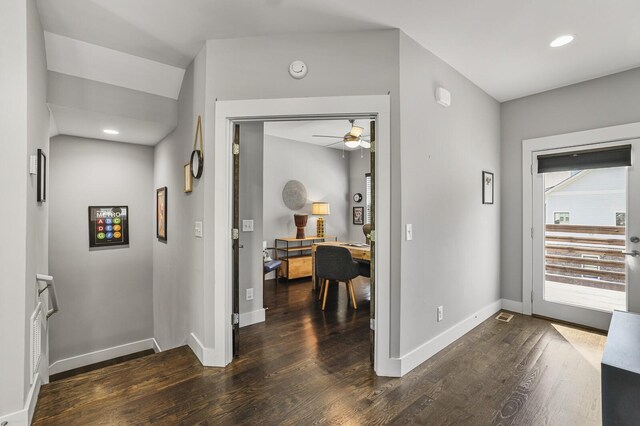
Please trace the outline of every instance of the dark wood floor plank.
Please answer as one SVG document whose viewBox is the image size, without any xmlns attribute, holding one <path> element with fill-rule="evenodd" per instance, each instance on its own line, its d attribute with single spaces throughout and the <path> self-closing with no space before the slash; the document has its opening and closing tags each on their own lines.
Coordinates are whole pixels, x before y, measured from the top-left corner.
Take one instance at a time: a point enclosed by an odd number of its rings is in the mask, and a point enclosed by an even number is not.
<svg viewBox="0 0 640 426">
<path fill-rule="evenodd" d="M 376 377 L 369 364 L 368 283 L 361 279 L 355 284 L 359 310 L 351 309 L 344 285 L 331 287 L 326 310 L 322 311 L 308 282 L 268 283 L 265 293 L 268 321 L 241 329 L 241 355 L 225 369 L 202 367 L 189 347 L 182 347 L 62 379 L 42 387 L 34 419 L 34 425 L 153 424 L 203 424 L 220 425 L 256 424 L 311 425 L 392 424 L 467 425 L 502 424 L 506 425 L 569 424 L 591 425 L 600 423 L 599 364 L 605 336 L 541 319 L 517 315 L 507 324 L 491 318 L 400 379 Z"/>
</svg>

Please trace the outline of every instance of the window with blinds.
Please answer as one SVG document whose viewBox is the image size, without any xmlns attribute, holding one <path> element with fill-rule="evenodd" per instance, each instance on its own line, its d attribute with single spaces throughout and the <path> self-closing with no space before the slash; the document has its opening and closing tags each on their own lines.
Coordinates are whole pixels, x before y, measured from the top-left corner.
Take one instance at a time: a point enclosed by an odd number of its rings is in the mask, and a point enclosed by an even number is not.
<svg viewBox="0 0 640 426">
<path fill-rule="evenodd" d="M 366 199 L 365 197 L 366 203 L 365 220 L 365 224 L 371 223 L 371 174 L 367 173 L 365 176 L 365 183 Z"/>
</svg>

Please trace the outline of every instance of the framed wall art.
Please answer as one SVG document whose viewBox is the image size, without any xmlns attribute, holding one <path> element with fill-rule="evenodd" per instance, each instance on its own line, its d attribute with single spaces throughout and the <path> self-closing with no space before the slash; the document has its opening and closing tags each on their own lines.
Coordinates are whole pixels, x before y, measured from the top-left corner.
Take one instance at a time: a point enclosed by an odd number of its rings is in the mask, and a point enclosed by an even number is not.
<svg viewBox="0 0 640 426">
<path fill-rule="evenodd" d="M 158 240 L 167 242 L 167 187 L 164 187 L 157 189 L 156 198 L 156 205 L 157 221 L 156 225 L 157 235 Z"/>
<path fill-rule="evenodd" d="M 89 248 L 100 247 L 120 246 L 129 244 L 129 230 L 128 225 L 129 213 L 128 206 L 89 206 L 88 210 L 89 220 Z"/>
<path fill-rule="evenodd" d="M 364 207 L 353 207 L 353 225 L 364 225 Z"/>
<path fill-rule="evenodd" d="M 490 172 L 484 171 L 482 173 L 482 200 L 483 204 L 494 204 L 494 174 Z"/>
<path fill-rule="evenodd" d="M 37 151 L 37 202 L 41 203 L 46 201 L 46 187 L 47 185 L 46 180 L 47 160 L 43 150 L 39 149 Z"/>
<path fill-rule="evenodd" d="M 190 163 L 186 163 L 183 168 L 184 181 L 183 192 L 188 193 L 192 192 L 193 188 L 193 177 L 191 173 L 191 167 Z"/>
</svg>

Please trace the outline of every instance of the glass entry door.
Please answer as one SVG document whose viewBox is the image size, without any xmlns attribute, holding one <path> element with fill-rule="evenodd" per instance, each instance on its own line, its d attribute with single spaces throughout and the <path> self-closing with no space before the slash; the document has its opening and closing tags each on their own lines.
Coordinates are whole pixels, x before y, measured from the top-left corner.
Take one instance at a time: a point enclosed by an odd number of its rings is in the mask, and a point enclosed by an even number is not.
<svg viewBox="0 0 640 426">
<path fill-rule="evenodd" d="M 640 219 L 640 171 L 631 165 L 640 147 L 639 141 L 626 141 L 620 145 L 610 144 L 603 146 L 539 153 L 534 168 L 533 203 L 533 236 L 534 258 L 532 309 L 534 314 L 606 330 L 614 310 L 627 311 L 633 306 L 640 307 L 636 301 L 640 278 L 638 271 L 640 255 L 633 250 L 640 250 L 640 227 L 637 223 Z"/>
</svg>

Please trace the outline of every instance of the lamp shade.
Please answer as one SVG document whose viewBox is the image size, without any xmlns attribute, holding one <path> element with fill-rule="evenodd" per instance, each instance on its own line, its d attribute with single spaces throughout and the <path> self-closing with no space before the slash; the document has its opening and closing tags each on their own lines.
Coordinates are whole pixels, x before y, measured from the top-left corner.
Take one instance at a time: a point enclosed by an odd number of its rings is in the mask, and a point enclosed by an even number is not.
<svg viewBox="0 0 640 426">
<path fill-rule="evenodd" d="M 325 202 L 313 202 L 312 205 L 312 214 L 315 215 L 329 215 L 330 213 L 330 207 L 329 203 Z"/>
</svg>

